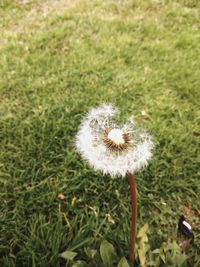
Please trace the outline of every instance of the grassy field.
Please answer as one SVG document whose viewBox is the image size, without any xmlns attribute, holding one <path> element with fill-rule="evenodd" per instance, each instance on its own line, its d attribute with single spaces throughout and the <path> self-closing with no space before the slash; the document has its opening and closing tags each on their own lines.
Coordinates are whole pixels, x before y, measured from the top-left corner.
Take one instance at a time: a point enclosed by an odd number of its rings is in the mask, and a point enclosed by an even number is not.
<svg viewBox="0 0 200 267">
<path fill-rule="evenodd" d="M 200 2 L 196 0 L 106 0 L 43 0 L 0 0 L 0 13 L 1 34 L 0 43 L 0 267 L 26 267 L 33 266 L 48 267 L 71 266 L 75 267 L 128 266 L 129 242 L 130 210 L 130 198 L 128 180 L 105 176 L 90 168 L 80 157 L 74 147 L 74 141 L 81 120 L 90 107 L 106 102 L 115 104 L 122 112 L 122 119 L 134 114 L 139 125 L 151 133 L 156 144 L 153 159 L 148 168 L 136 174 L 138 197 L 138 233 L 136 256 L 141 267 L 153 266 L 158 267 L 200 267 L 200 157 L 199 153 L 200 131 Z M 183 243 L 183 237 L 177 234 L 177 225 L 180 214 L 185 214 L 195 232 L 195 241 L 184 249 L 179 246 Z M 57 197 L 59 193 L 65 194 L 63 201 Z M 148 119 L 141 116 L 142 110 L 148 114 Z M 105 249 L 108 257 L 104 256 Z"/>
</svg>

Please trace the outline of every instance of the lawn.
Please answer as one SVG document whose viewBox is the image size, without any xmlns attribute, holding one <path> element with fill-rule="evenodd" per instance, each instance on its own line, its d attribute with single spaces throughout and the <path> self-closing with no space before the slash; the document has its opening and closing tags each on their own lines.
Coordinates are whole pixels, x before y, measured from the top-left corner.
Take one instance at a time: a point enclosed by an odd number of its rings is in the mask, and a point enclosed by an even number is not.
<svg viewBox="0 0 200 267">
<path fill-rule="evenodd" d="M 116 266 L 127 267 L 129 259 L 130 203 L 130 196 L 128 180 L 104 175 L 93 170 L 78 154 L 74 144 L 79 125 L 89 108 L 104 103 L 114 103 L 121 111 L 122 121 L 134 113 L 138 125 L 150 132 L 156 145 L 153 157 L 148 167 L 136 174 L 138 211 L 137 227 L 139 235 L 137 239 L 136 258 L 141 267 L 200 267 L 200 157 L 199 153 L 200 139 L 200 2 L 196 0 L 79 0 L 0 0 L 0 23 L 1 27 L 0 52 L 0 266 L 5 267 L 72 267 L 107 267 Z M 184 237 L 177 233 L 178 220 L 181 214 L 185 215 L 188 222 L 192 225 L 195 236 L 194 243 L 183 248 Z"/>
</svg>

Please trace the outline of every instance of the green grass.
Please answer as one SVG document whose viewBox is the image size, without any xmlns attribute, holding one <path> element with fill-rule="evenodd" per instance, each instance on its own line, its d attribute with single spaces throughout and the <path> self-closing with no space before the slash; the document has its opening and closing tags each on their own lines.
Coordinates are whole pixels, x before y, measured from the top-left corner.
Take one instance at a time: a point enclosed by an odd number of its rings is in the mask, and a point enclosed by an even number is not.
<svg viewBox="0 0 200 267">
<path fill-rule="evenodd" d="M 0 0 L 0 22 L 2 35 L 0 41 L 0 220 L 0 266 L 5 267 L 39 266 L 44 267 L 73 266 L 104 266 L 99 252 L 103 239 L 108 240 L 114 247 L 117 261 L 124 256 L 128 259 L 129 248 L 130 200 L 128 183 L 126 179 L 115 179 L 92 170 L 80 157 L 74 149 L 75 136 L 81 120 L 90 107 L 106 102 L 118 105 L 124 119 L 134 112 L 140 126 L 149 130 L 153 135 L 156 147 L 153 159 L 148 168 L 136 175 L 138 194 L 138 229 L 148 222 L 149 228 L 148 239 L 147 266 L 200 266 L 200 225 L 199 221 L 200 209 L 199 197 L 200 191 L 199 151 L 200 135 L 200 113 L 199 109 L 200 93 L 200 3 L 196 0 L 147 0 L 105 1 L 69 0 L 23 1 Z M 195 232 L 195 242 L 186 249 L 187 262 L 179 265 L 172 261 L 171 254 L 175 248 L 169 248 L 174 241 L 179 245 L 181 238 L 176 235 L 178 217 L 185 212 Z M 62 258 L 60 254 L 66 250 L 77 252 L 76 257 L 70 261 Z M 150 119 L 145 121 L 140 114 L 143 109 L 147 112 Z M 57 197 L 60 192 L 64 192 L 65 198 L 62 202 Z M 157 261 L 151 252 L 159 248 Z M 187 209 L 188 205 L 192 205 L 188 216 Z M 160 258 L 165 257 L 165 264 Z"/>
</svg>

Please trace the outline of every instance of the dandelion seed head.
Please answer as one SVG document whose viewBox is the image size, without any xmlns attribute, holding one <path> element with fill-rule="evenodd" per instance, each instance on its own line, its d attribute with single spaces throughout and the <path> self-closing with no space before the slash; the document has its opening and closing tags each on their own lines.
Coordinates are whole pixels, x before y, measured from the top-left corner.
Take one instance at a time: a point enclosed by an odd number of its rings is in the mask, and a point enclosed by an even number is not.
<svg viewBox="0 0 200 267">
<path fill-rule="evenodd" d="M 152 155 L 152 150 L 154 146 L 149 135 L 145 133 L 141 133 L 136 129 L 133 117 L 123 125 L 117 125 L 113 118 L 119 111 L 111 105 L 104 104 L 96 108 L 91 109 L 83 120 L 77 135 L 76 144 L 77 149 L 85 160 L 96 170 L 100 170 L 105 174 L 109 174 L 113 176 L 125 176 L 128 171 L 135 172 L 147 165 Z"/>
</svg>

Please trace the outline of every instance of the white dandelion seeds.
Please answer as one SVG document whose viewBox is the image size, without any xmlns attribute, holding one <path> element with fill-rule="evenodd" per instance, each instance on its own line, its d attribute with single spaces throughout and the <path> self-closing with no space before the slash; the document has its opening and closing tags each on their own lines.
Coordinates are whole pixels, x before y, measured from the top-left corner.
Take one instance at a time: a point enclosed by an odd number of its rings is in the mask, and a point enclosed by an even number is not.
<svg viewBox="0 0 200 267">
<path fill-rule="evenodd" d="M 136 128 L 135 122 L 132 118 L 123 125 L 115 122 L 114 117 L 119 111 L 110 104 L 104 104 L 96 108 L 91 109 L 83 120 L 77 135 L 76 144 L 77 149 L 85 160 L 96 170 L 100 170 L 105 174 L 109 174 L 113 176 L 121 176 L 125 177 L 128 172 L 134 173 L 143 167 L 147 165 L 152 155 L 152 150 L 154 146 L 150 136 L 144 133 L 140 133 Z"/>
</svg>

